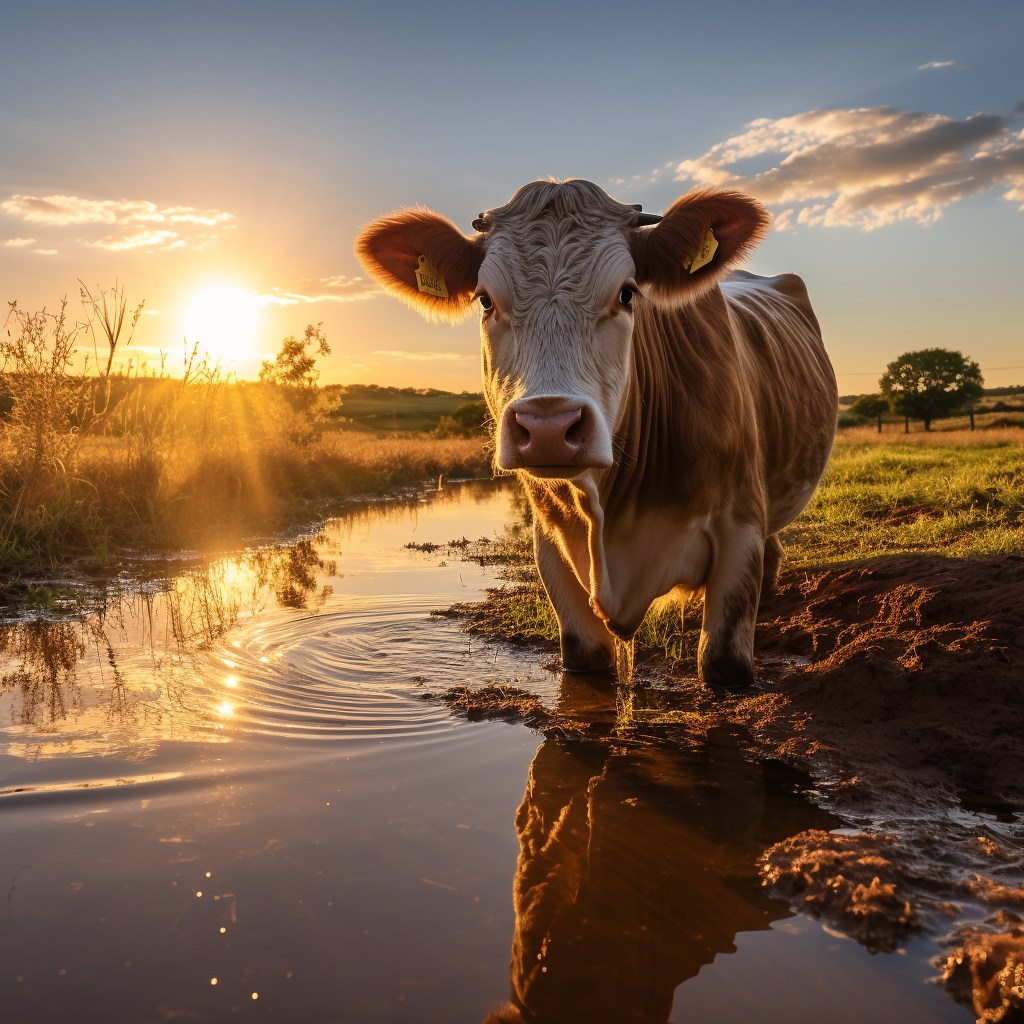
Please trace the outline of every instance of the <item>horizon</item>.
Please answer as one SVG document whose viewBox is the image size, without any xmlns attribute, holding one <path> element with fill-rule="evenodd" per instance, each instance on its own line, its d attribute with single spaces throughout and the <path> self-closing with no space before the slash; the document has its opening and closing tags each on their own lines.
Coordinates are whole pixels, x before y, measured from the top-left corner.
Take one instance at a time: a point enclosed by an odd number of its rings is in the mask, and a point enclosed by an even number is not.
<svg viewBox="0 0 1024 1024">
<path fill-rule="evenodd" d="M 92 289 L 124 285 L 129 307 L 147 300 L 130 353 L 153 364 L 198 340 L 241 378 L 253 378 L 286 337 L 322 321 L 331 347 L 320 382 L 479 391 L 479 346 L 475 319 L 454 327 L 429 324 L 367 282 L 351 251 L 358 227 L 389 210 L 422 204 L 448 216 L 465 232 L 480 211 L 502 204 L 526 182 L 547 176 L 589 178 L 619 199 L 658 213 L 693 186 L 724 185 L 745 189 L 769 205 L 775 224 L 746 268 L 764 276 L 791 270 L 805 279 L 844 395 L 870 393 L 887 364 L 905 351 L 929 347 L 955 348 L 979 363 L 988 388 L 1024 380 L 1024 301 L 1017 281 L 1024 251 L 1024 84 L 1019 71 L 1024 8 L 991 1 L 966 12 L 953 3 L 863 6 L 856 25 L 842 14 L 792 2 L 770 11 L 746 2 L 737 14 L 748 26 L 721 61 L 721 17 L 714 12 L 646 2 L 624 19 L 618 8 L 526 5 L 515 19 L 461 4 L 377 9 L 306 2 L 282 23 L 271 5 L 180 6 L 172 13 L 103 3 L 86 24 L 69 4 L 27 7 L 10 12 L 11 39 L 47 39 L 47 76 L 39 76 L 37 49 L 19 46 L 0 70 L 5 155 L 0 170 L 0 274 L 5 299 L 28 311 L 76 300 L 79 277 Z"/>
</svg>

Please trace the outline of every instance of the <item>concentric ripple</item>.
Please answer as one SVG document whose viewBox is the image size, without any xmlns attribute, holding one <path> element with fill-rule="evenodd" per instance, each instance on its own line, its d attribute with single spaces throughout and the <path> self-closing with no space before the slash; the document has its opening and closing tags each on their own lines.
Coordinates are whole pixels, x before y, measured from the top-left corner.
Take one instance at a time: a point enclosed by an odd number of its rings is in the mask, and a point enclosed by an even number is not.
<svg viewBox="0 0 1024 1024">
<path fill-rule="evenodd" d="M 430 606 L 418 596 L 358 600 L 319 615 L 283 620 L 261 626 L 238 648 L 234 648 L 230 679 L 236 683 L 227 699 L 238 698 L 230 716 L 238 729 L 299 739 L 328 739 L 351 734 L 367 737 L 423 734 L 450 729 L 454 721 L 442 704 L 423 698 L 449 686 L 516 681 L 554 692 L 554 678 L 537 664 L 536 655 L 527 658 L 510 649 L 475 641 L 449 620 L 429 616 Z"/>
</svg>

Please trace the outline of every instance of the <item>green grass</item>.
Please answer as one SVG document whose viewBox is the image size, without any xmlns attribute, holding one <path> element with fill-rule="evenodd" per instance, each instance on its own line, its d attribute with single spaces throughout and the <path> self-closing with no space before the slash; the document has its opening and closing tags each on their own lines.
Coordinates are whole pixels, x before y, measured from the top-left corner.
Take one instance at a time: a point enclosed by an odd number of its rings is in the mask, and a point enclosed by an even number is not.
<svg viewBox="0 0 1024 1024">
<path fill-rule="evenodd" d="M 945 443 L 939 438 L 926 444 L 841 438 L 837 440 L 827 474 L 807 508 L 781 536 L 787 551 L 787 565 L 800 566 L 868 557 L 879 554 L 922 553 L 964 556 L 1024 553 L 1024 449 L 1019 439 L 980 436 L 970 443 Z"/>
<path fill-rule="evenodd" d="M 437 428 L 443 416 L 451 416 L 456 409 L 465 404 L 482 400 L 482 395 L 465 393 L 457 394 L 428 390 L 424 394 L 409 388 L 351 385 L 347 387 L 334 386 L 322 389 L 325 403 L 333 407 L 331 418 L 341 423 L 342 429 L 376 434 L 400 432 L 429 432 Z"/>
</svg>

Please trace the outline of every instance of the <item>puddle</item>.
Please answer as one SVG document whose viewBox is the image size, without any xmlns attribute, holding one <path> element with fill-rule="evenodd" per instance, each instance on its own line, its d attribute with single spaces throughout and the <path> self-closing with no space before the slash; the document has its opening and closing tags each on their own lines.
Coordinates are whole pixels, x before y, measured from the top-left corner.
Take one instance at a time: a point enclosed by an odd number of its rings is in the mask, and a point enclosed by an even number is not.
<svg viewBox="0 0 1024 1024">
<path fill-rule="evenodd" d="M 447 541 L 501 534 L 513 492 L 500 482 L 451 485 L 435 496 L 353 510 L 311 538 L 145 581 L 124 580 L 82 617 L 0 622 L 0 1000 L 5 1024 L 92 1019 L 107 1021 L 472 1022 L 634 1022 L 968 1021 L 974 1016 L 929 983 L 936 945 L 917 939 L 894 954 L 873 955 L 766 895 L 755 862 L 767 847 L 809 829 L 836 830 L 841 824 L 809 799 L 809 780 L 779 762 L 756 762 L 739 732 L 715 728 L 677 745 L 634 746 L 591 740 L 572 742 L 505 722 L 468 721 L 423 694 L 455 686 L 515 685 L 563 714 L 595 723 L 617 715 L 615 693 L 544 669 L 545 656 L 472 637 L 430 610 L 477 598 L 498 580 L 495 566 L 444 558 Z M 1005 813 L 965 793 L 964 813 Z"/>
</svg>

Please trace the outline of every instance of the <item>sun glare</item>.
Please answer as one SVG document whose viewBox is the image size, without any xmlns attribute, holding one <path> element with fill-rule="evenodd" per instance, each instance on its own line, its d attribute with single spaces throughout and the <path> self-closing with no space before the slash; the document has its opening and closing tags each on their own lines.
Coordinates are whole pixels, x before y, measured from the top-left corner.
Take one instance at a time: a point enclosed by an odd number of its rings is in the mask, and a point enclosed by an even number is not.
<svg viewBox="0 0 1024 1024">
<path fill-rule="evenodd" d="M 194 297 L 186 314 L 184 331 L 188 350 L 198 344 L 199 353 L 230 363 L 241 363 L 254 358 L 258 355 L 253 346 L 259 325 L 258 312 L 259 306 L 255 297 L 233 287 L 216 287 L 205 290 Z"/>
</svg>

